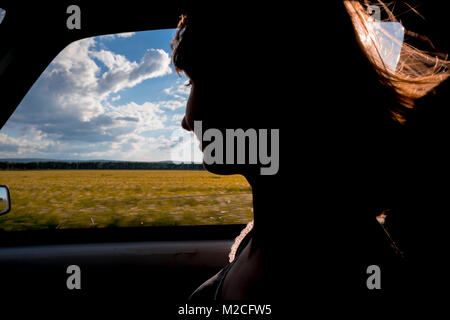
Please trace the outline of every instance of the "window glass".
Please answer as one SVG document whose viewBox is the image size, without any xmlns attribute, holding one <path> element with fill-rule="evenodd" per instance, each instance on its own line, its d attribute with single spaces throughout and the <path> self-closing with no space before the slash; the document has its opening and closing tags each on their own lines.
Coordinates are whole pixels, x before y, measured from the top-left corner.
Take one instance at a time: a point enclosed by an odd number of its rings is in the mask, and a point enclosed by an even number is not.
<svg viewBox="0 0 450 320">
<path fill-rule="evenodd" d="M 67 47 L 53 60 L 33 86 L 0 132 L 0 184 L 7 184 L 11 190 L 12 207 L 9 213 L 0 217 L 0 229 L 11 230 L 54 228 L 126 227 L 133 226 L 222 224 L 246 223 L 251 220 L 251 197 L 249 185 L 241 175 L 217 176 L 202 169 L 200 151 L 193 135 L 182 130 L 180 124 L 189 92 L 185 77 L 176 74 L 171 63 L 170 41 L 175 30 L 159 30 L 133 33 L 126 33 L 89 38 L 74 42 Z"/>
</svg>

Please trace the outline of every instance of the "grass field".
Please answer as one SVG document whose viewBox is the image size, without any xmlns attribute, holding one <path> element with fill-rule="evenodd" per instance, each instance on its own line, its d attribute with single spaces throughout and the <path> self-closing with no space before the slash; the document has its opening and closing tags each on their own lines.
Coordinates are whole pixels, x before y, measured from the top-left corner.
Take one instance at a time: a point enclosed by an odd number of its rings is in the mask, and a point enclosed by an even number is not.
<svg viewBox="0 0 450 320">
<path fill-rule="evenodd" d="M 108 170 L 37 170 L 35 171 L 0 171 L 0 184 L 8 185 L 11 193 L 12 207 L 9 213 L 0 217 L 0 228 L 7 231 L 16 230 L 52 228 L 82 228 L 120 226 L 194 225 L 246 223 L 252 219 L 251 191 L 247 182 L 241 175 L 219 176 L 204 171 Z"/>
</svg>

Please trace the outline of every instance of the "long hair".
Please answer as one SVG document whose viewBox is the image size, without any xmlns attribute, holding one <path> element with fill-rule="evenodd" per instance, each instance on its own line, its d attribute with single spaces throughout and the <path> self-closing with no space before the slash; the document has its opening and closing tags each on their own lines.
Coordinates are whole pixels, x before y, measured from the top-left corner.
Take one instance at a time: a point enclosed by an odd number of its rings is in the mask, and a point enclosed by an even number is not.
<svg viewBox="0 0 450 320">
<path fill-rule="evenodd" d="M 386 18 L 379 20 L 383 22 L 399 22 L 390 7 L 396 3 L 389 5 L 380 0 L 374 1 L 363 0 L 359 1 L 355 0 L 344 0 L 344 4 L 349 14 L 353 24 L 358 41 L 366 56 L 377 72 L 382 83 L 393 88 L 398 96 L 399 105 L 403 108 L 392 110 L 394 118 L 401 123 L 405 121 L 404 116 L 404 112 L 414 106 L 415 100 L 424 96 L 436 87 L 450 76 L 450 62 L 445 55 L 434 54 L 419 49 L 405 42 L 401 43 L 401 53 L 397 66 L 395 70 L 390 69 L 385 63 L 382 58 L 381 51 L 385 48 L 380 48 L 379 43 L 375 39 L 373 28 L 368 27 L 372 18 L 368 8 L 373 5 L 377 6 Z M 398 41 L 391 36 L 386 30 L 381 30 L 394 41 Z M 406 30 L 405 33 L 415 35 Z"/>
</svg>

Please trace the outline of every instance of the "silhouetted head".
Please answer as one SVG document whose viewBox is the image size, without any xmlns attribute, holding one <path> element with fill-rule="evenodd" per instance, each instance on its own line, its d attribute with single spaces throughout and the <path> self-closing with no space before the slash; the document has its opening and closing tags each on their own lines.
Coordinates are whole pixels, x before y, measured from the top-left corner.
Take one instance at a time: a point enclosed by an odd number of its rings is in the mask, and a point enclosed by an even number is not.
<svg viewBox="0 0 450 320">
<path fill-rule="evenodd" d="M 271 138 L 275 138 L 271 129 L 280 129 L 280 121 L 284 116 L 280 110 L 287 95 L 279 91 L 280 81 L 290 81 L 285 77 L 291 77 L 295 74 L 287 69 L 285 62 L 290 54 L 284 47 L 278 33 L 280 26 L 270 26 L 267 22 L 267 9 L 261 8 L 257 11 L 245 10 L 234 11 L 229 8 L 214 7 L 209 9 L 204 7 L 191 10 L 181 17 L 176 36 L 172 43 L 173 49 L 173 61 L 177 72 L 183 72 L 189 77 L 191 91 L 182 125 L 187 130 L 194 131 L 194 121 L 201 121 L 202 133 L 211 129 L 220 131 L 223 135 L 223 164 L 217 163 L 209 164 L 204 161 L 206 168 L 210 171 L 223 174 L 238 173 L 248 176 L 260 175 L 262 166 L 268 167 L 267 160 L 265 165 L 261 165 L 261 145 L 267 141 L 267 155 L 272 163 L 271 175 L 278 174 L 277 162 L 275 148 L 270 148 Z M 239 161 L 239 139 L 245 135 L 245 164 Z M 230 130 L 234 130 L 234 164 L 230 159 L 230 149 L 225 146 L 230 142 Z M 203 140 L 203 150 L 208 147 L 208 141 Z M 261 137 L 260 130 L 266 130 Z"/>
<path fill-rule="evenodd" d="M 365 22 L 368 17 L 365 6 L 357 1 L 330 2 L 325 10 L 318 4 L 305 4 L 301 12 L 287 7 L 275 9 L 271 7 L 234 8 L 217 6 L 192 8 L 182 16 L 173 43 L 173 61 L 177 72 L 183 72 L 190 78 L 191 92 L 182 124 L 185 129 L 194 130 L 194 121 L 202 121 L 202 130 L 217 129 L 225 136 L 227 129 L 280 129 L 280 167 L 299 178 L 305 185 L 319 185 L 333 189 L 345 179 L 352 187 L 352 191 L 363 192 L 377 198 L 395 176 L 395 172 L 401 164 L 396 162 L 397 133 L 404 110 L 411 106 L 414 99 L 444 78 L 433 77 L 433 71 L 425 77 L 423 72 L 416 72 L 416 78 L 412 77 L 415 60 L 401 62 L 410 63 L 412 67 L 396 73 L 389 73 L 361 40 L 361 36 L 367 31 Z M 241 173 L 249 177 L 260 176 L 261 164 L 229 165 L 216 163 L 205 167 L 215 173 Z M 320 19 L 312 14 L 321 11 Z M 428 88 L 418 92 L 422 85 Z M 225 150 L 223 155 L 224 163 L 227 156 Z M 203 142 L 203 149 L 209 144 Z"/>
</svg>

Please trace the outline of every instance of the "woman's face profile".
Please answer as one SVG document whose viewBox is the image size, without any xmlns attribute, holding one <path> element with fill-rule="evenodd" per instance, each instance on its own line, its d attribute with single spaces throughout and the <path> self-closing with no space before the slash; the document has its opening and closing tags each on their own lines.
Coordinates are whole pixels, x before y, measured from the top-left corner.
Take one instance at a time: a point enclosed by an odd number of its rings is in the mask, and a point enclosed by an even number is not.
<svg viewBox="0 0 450 320">
<path fill-rule="evenodd" d="M 185 113 L 181 123 L 182 128 L 188 131 L 194 131 L 194 126 L 195 108 L 197 100 L 197 92 L 196 87 L 193 81 L 191 79 L 190 82 L 190 94 L 187 101 Z M 195 120 L 200 120 L 202 119 L 195 118 Z"/>
<path fill-rule="evenodd" d="M 198 132 L 198 130 L 193 130 L 195 129 L 194 125 L 194 121 L 202 121 L 203 119 L 202 113 L 198 103 L 199 91 L 198 87 L 190 77 L 190 93 L 186 105 L 185 115 L 184 116 L 181 123 L 182 128 L 186 130 L 195 134 L 197 138 L 200 143 L 201 151 L 204 152 L 205 145 L 202 141 L 202 132 Z M 216 170 L 212 169 L 211 165 L 206 165 L 205 161 L 203 161 L 205 168 L 209 171 L 215 173 L 220 173 Z"/>
<path fill-rule="evenodd" d="M 201 132 L 195 131 L 194 121 L 202 121 L 203 117 L 201 113 L 201 109 L 198 105 L 198 87 L 191 78 L 189 81 L 190 93 L 186 105 L 185 114 L 182 120 L 181 124 L 182 128 L 186 130 L 195 134 L 199 142 L 203 153 L 204 146 L 202 142 Z"/>
<path fill-rule="evenodd" d="M 209 128 L 207 124 L 212 120 L 215 124 L 215 120 L 222 119 L 224 114 L 220 112 L 220 107 L 215 103 L 209 104 L 214 94 L 210 95 L 198 85 L 198 83 L 190 78 L 190 94 L 187 100 L 185 114 L 181 122 L 182 128 L 195 134 L 200 144 L 201 150 L 203 153 L 203 162 L 205 169 L 212 173 L 219 174 L 244 174 L 244 171 L 240 169 L 236 169 L 233 165 L 225 165 L 222 161 L 221 164 L 216 163 L 210 164 L 205 162 L 205 149 L 210 142 L 203 140 L 202 136 Z M 205 102 L 208 106 L 208 108 L 214 108 L 214 110 L 206 110 L 204 106 Z M 200 129 L 195 127 L 199 121 L 201 125 Z M 225 150 L 223 150 L 224 154 L 225 156 Z"/>
</svg>

